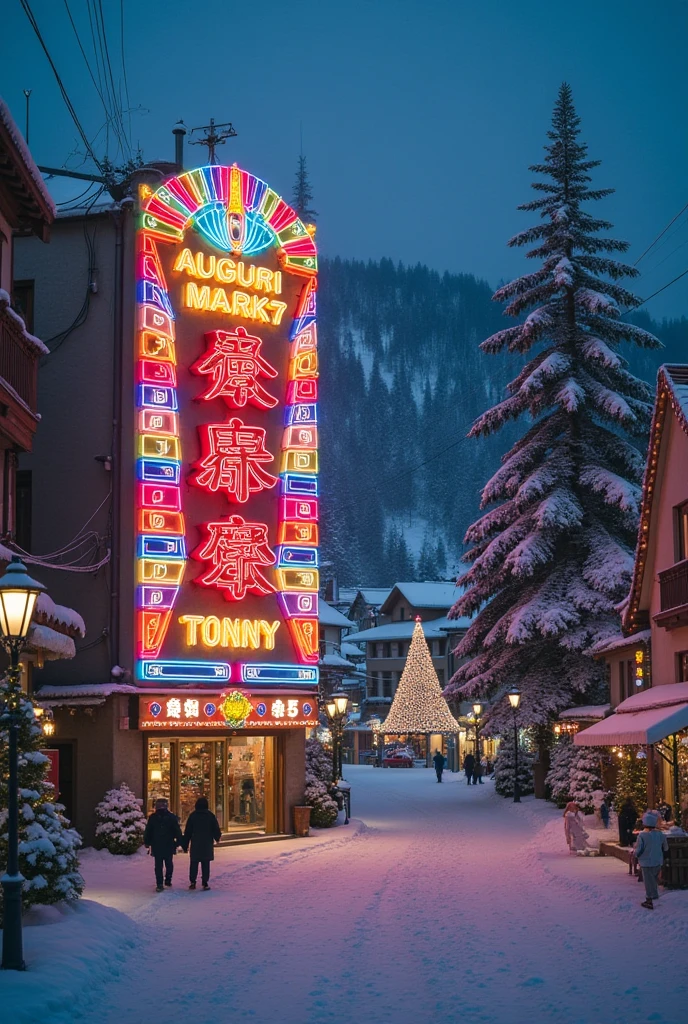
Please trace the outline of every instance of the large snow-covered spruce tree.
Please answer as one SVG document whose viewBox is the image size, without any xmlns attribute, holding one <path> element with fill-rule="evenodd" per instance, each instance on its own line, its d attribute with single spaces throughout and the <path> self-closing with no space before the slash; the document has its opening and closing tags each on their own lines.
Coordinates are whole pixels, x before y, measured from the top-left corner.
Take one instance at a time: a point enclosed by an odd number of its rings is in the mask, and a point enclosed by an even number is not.
<svg viewBox="0 0 688 1024">
<path fill-rule="evenodd" d="M 518 322 L 490 337 L 481 346 L 486 353 L 527 353 L 530 359 L 508 387 L 508 396 L 476 420 L 469 435 L 477 438 L 497 431 L 509 421 L 528 414 L 534 423 L 503 458 L 501 467 L 483 489 L 481 508 L 488 509 L 467 531 L 465 561 L 471 565 L 460 581 L 465 591 L 450 613 L 456 617 L 479 613 L 457 649 L 457 655 L 468 658 L 449 683 L 448 696 L 488 695 L 506 684 L 521 687 L 521 723 L 544 723 L 602 681 L 602 668 L 584 653 L 590 645 L 620 628 L 615 606 L 628 590 L 636 534 L 644 446 L 651 410 L 652 389 L 630 373 L 619 349 L 623 341 L 650 348 L 660 344 L 652 335 L 622 319 L 622 309 L 638 305 L 638 300 L 618 282 L 638 272 L 613 258 L 629 246 L 604 234 L 613 225 L 588 213 L 587 205 L 601 200 L 614 190 L 591 188 L 590 171 L 600 163 L 588 159 L 569 85 L 561 85 L 543 162 L 530 168 L 546 179 L 532 184 L 539 197 L 519 208 L 539 216 L 536 223 L 510 240 L 509 246 L 532 246 L 526 256 L 539 264 L 537 269 L 501 287 L 494 296 Z M 626 438 L 641 438 L 639 449 Z M 500 710 L 492 718 L 500 725 Z"/>
</svg>

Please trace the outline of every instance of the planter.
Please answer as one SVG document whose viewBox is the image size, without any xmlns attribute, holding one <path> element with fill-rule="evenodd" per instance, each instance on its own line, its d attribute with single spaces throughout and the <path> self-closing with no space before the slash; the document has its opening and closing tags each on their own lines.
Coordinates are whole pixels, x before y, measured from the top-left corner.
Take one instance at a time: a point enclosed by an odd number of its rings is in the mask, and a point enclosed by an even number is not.
<svg viewBox="0 0 688 1024">
<path fill-rule="evenodd" d="M 298 837 L 305 837 L 309 836 L 311 806 L 296 806 L 293 808 L 294 828 L 294 834 Z"/>
</svg>

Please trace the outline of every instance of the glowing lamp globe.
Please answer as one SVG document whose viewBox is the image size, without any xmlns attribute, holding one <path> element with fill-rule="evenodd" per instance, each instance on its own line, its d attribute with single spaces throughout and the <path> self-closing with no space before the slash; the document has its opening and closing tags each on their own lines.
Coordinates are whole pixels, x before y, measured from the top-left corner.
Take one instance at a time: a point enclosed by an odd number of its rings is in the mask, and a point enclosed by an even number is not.
<svg viewBox="0 0 688 1024">
<path fill-rule="evenodd" d="M 332 695 L 332 700 L 336 709 L 336 713 L 338 716 L 342 716 L 346 713 L 348 705 L 348 696 L 344 693 L 339 692 Z"/>
<path fill-rule="evenodd" d="M 55 734 L 56 728 L 55 721 L 51 718 L 47 718 L 42 722 L 42 726 L 43 734 L 47 737 L 51 737 Z"/>
<path fill-rule="evenodd" d="M 478 702 L 474 702 L 472 706 L 474 715 L 479 718 L 482 710 L 482 704 Z"/>
<path fill-rule="evenodd" d="M 152 769 L 150 775 L 151 782 L 162 782 L 162 771 L 158 769 Z"/>
<path fill-rule="evenodd" d="M 336 716 L 336 705 L 332 699 L 326 703 L 325 708 L 327 715 L 330 720 L 334 720 Z"/>
<path fill-rule="evenodd" d="M 521 699 L 521 695 L 519 689 L 513 688 L 508 694 L 509 701 L 511 706 L 516 711 L 519 707 Z"/>
<path fill-rule="evenodd" d="M 38 595 L 46 589 L 44 585 L 31 578 L 28 574 L 25 566 L 18 557 L 14 556 L 0 582 L 0 632 L 6 640 L 16 641 L 26 639 Z"/>
</svg>

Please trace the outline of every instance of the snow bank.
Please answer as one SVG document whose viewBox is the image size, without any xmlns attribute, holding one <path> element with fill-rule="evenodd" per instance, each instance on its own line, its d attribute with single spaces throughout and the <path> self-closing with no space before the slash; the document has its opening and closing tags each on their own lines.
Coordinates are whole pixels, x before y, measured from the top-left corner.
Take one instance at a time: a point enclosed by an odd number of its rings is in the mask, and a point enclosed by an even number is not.
<svg viewBox="0 0 688 1024">
<path fill-rule="evenodd" d="M 18 1024 L 35 1024 L 38 1020 L 51 1024 L 70 1024 L 78 1016 L 77 1006 L 86 993 L 108 979 L 119 976 L 125 957 L 136 945 L 136 926 L 127 916 L 116 910 L 88 900 L 81 900 L 73 906 L 55 906 L 34 908 L 26 915 L 24 931 L 24 952 L 28 970 L 24 972 L 7 971 L 0 974 L 0 1000 L 5 1020 Z"/>
</svg>

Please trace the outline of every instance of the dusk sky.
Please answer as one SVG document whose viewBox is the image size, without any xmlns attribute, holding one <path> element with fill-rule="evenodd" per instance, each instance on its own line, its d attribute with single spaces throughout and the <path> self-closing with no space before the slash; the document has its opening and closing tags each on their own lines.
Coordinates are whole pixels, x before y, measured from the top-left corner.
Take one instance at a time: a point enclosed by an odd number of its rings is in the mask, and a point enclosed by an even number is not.
<svg viewBox="0 0 688 1024">
<path fill-rule="evenodd" d="M 688 78 L 685 61 L 688 9 L 686 1 L 580 0 L 574 5 L 555 5 L 547 0 L 480 0 L 346 0 L 267 0 L 257 5 L 218 0 L 140 4 L 123 0 L 125 62 L 131 113 L 131 138 L 149 160 L 173 158 L 172 124 L 181 116 L 189 127 L 232 120 L 239 134 L 218 151 L 222 162 L 236 161 L 289 197 L 299 148 L 300 124 L 319 217 L 318 241 L 323 254 L 364 259 L 382 257 L 485 277 L 492 285 L 523 267 L 523 253 L 507 250 L 505 241 L 528 221 L 515 207 L 530 198 L 528 164 L 539 161 L 557 88 L 563 79 L 571 83 L 591 156 L 603 160 L 594 182 L 618 191 L 596 211 L 614 221 L 617 235 L 631 242 L 631 263 L 686 203 Z M 30 144 L 37 163 L 78 168 L 78 137 L 47 62 L 19 0 L 5 0 L 0 91 L 23 130 L 25 88 L 32 88 Z M 70 26 L 64 2 L 33 0 L 32 10 L 88 137 L 95 137 L 106 117 Z M 642 262 L 637 294 L 648 295 L 688 268 L 688 210 Z M 109 50 L 117 89 L 122 79 L 119 1 L 104 0 Z M 688 314 L 688 275 L 649 304 L 655 316 Z M 85 0 L 70 0 L 69 7 L 90 61 L 94 55 Z M 83 190 L 77 182 L 54 186 L 56 198 L 65 199 Z M 203 148 L 187 149 L 187 167 L 202 162 Z M 93 145 L 99 156 L 106 154 L 103 130 Z M 111 144 L 110 158 L 122 158 Z"/>
</svg>

